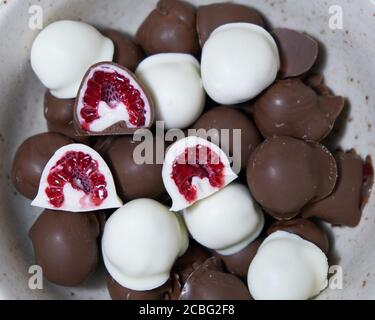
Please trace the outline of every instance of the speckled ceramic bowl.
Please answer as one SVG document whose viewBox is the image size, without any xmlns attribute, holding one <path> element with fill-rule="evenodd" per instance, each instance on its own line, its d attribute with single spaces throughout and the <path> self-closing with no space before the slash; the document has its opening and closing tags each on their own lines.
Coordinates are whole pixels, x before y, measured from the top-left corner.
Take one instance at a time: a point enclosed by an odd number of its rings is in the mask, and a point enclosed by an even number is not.
<svg viewBox="0 0 375 320">
<path fill-rule="evenodd" d="M 42 210 L 30 207 L 30 202 L 17 194 L 10 181 L 10 171 L 12 158 L 17 147 L 24 139 L 33 134 L 45 131 L 46 127 L 42 110 L 43 87 L 31 70 L 29 56 L 31 44 L 38 31 L 28 27 L 30 5 L 37 4 L 43 9 L 44 25 L 59 19 L 78 19 L 100 26 L 111 27 L 133 33 L 157 0 L 77 0 L 73 1 L 61 0 L 1 0 L 0 5 L 0 185 L 0 299 L 109 299 L 105 285 L 103 268 L 80 288 L 66 288 L 50 284 L 45 281 L 43 290 L 30 290 L 28 286 L 28 269 L 33 263 L 33 252 L 27 235 L 29 227 Z M 346 96 L 348 100 L 348 111 L 335 141 L 344 149 L 354 148 L 363 155 L 371 154 L 375 160 L 375 87 L 374 83 L 375 75 L 375 1 L 367 0 L 352 1 L 348 0 L 238 0 L 239 3 L 247 3 L 260 10 L 268 20 L 271 26 L 291 27 L 308 33 L 320 40 L 322 45 L 320 66 L 324 72 L 328 85 L 338 94 Z M 327 299 L 375 299 L 375 293 L 375 214 L 375 195 L 373 194 L 366 208 L 359 226 L 355 228 L 333 228 L 332 238 L 335 260 L 343 269 L 344 282 L 342 290 L 327 290 L 318 298 Z M 343 15 L 343 29 L 333 30 L 329 27 L 330 5 L 340 5 Z M 199 4 L 213 3 L 218 0 L 197 0 L 192 2 Z"/>
</svg>

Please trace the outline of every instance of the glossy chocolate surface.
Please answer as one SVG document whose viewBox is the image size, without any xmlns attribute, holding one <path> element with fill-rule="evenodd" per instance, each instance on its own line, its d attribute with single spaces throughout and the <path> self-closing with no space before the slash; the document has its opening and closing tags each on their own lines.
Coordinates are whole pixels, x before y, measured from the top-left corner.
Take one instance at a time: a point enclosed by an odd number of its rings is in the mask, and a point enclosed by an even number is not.
<svg viewBox="0 0 375 320">
<path fill-rule="evenodd" d="M 160 0 L 157 4 L 156 8 L 151 12 L 138 29 L 136 36 L 136 40 L 143 48 L 148 55 L 171 52 L 178 53 L 188 53 L 194 55 L 199 52 L 199 46 L 196 28 L 196 13 L 194 7 L 186 2 L 178 0 Z"/>
<path fill-rule="evenodd" d="M 291 137 L 273 137 L 267 139 L 261 144 L 257 148 L 250 157 L 247 169 L 247 181 L 253 196 L 257 201 L 268 213 L 277 218 L 282 219 L 289 219 L 297 215 L 304 206 L 310 203 L 317 201 L 326 197 L 332 192 L 336 182 L 337 176 L 337 168 L 335 160 L 331 153 L 323 145 L 313 142 L 308 143 Z"/>
</svg>

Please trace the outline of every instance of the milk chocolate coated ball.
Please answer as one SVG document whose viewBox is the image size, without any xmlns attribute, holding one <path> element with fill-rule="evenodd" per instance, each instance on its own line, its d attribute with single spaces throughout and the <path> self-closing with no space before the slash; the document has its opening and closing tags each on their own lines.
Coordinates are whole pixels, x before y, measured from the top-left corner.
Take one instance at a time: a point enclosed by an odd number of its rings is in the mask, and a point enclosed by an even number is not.
<svg viewBox="0 0 375 320">
<path fill-rule="evenodd" d="M 306 140 L 322 141 L 331 131 L 337 118 L 340 114 L 344 107 L 344 98 L 337 96 L 318 96 L 316 92 L 311 88 L 303 83 L 300 79 L 290 79 L 278 81 L 266 90 L 255 103 L 254 114 L 254 119 L 260 131 L 264 137 L 270 137 L 274 135 L 284 135 Z"/>
<path fill-rule="evenodd" d="M 183 1 L 177 0 L 161 0 L 157 3 L 157 7 L 152 11 L 139 28 L 136 35 L 136 40 L 142 47 L 148 55 L 170 52 L 181 53 L 197 54 L 199 50 L 198 36 L 196 30 L 196 16 L 195 9 L 189 4 Z"/>
<path fill-rule="evenodd" d="M 297 215 L 304 206 L 315 201 L 325 198 L 332 192 L 336 182 L 337 176 L 337 168 L 335 159 L 329 151 L 323 145 L 313 142 L 307 142 L 289 137 L 273 137 L 267 139 L 261 144 L 257 148 L 250 157 L 247 167 L 247 181 L 253 196 L 266 211 L 273 216 L 279 219 L 289 219 Z"/>
<path fill-rule="evenodd" d="M 114 177 L 117 188 L 117 192 L 122 199 L 131 200 L 139 198 L 150 198 L 156 200 L 160 200 L 166 192 L 163 183 L 161 174 L 162 168 L 162 164 L 157 164 L 155 155 L 156 151 L 155 140 L 153 140 L 153 152 L 152 163 L 148 164 L 137 164 L 136 161 L 134 152 L 140 142 L 133 141 L 133 136 L 123 136 L 113 141 L 108 148 L 104 155 L 111 170 Z"/>
<path fill-rule="evenodd" d="M 58 211 L 45 210 L 38 218 L 30 229 L 29 235 L 32 241 L 35 255 L 36 263 L 42 267 L 44 277 L 53 283 L 66 286 L 77 286 L 87 279 L 90 274 L 95 270 L 98 262 L 98 247 L 97 238 L 100 232 L 100 225 L 94 213 L 74 213 Z"/>
</svg>

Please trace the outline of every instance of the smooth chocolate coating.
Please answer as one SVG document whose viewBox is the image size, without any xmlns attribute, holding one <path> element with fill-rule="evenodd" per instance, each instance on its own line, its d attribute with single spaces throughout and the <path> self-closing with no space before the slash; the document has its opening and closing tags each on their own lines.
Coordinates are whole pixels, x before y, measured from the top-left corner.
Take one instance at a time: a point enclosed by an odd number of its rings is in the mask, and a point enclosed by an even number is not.
<svg viewBox="0 0 375 320">
<path fill-rule="evenodd" d="M 73 121 L 73 110 L 75 99 L 60 99 L 53 96 L 47 88 L 44 99 L 44 115 L 47 121 L 48 132 L 60 133 L 68 137 L 73 139 L 78 142 L 86 144 L 91 144 L 91 139 L 89 137 L 77 136 L 74 128 Z"/>
<path fill-rule="evenodd" d="M 144 58 L 144 53 L 141 47 L 134 42 L 130 36 L 122 33 L 118 31 L 110 29 L 102 30 L 102 34 L 112 40 L 114 44 L 115 48 L 114 56 L 113 61 L 125 67 L 134 72 L 139 64 Z"/>
<path fill-rule="evenodd" d="M 200 245 L 193 240 L 189 240 L 189 247 L 183 256 L 179 257 L 173 266 L 172 273 L 177 275 L 177 277 L 182 287 L 185 284 L 188 278 L 195 269 L 196 269 L 211 256 L 207 250 L 206 250 Z"/>
<path fill-rule="evenodd" d="M 327 234 L 317 225 L 313 222 L 307 219 L 301 218 L 295 218 L 290 220 L 282 220 L 278 221 L 273 224 L 268 228 L 267 233 L 269 235 L 277 231 L 284 231 L 295 234 L 306 240 L 311 242 L 318 246 L 327 256 L 329 249 L 329 243 Z"/>
<path fill-rule="evenodd" d="M 373 178 L 373 170 L 370 162 L 365 163 L 354 151 L 346 152 L 339 151 L 334 154 L 338 167 L 339 174 L 336 187 L 330 196 L 320 201 L 310 205 L 303 209 L 302 216 L 306 218 L 314 216 L 326 221 L 334 225 L 343 225 L 353 227 L 359 223 L 362 212 L 364 200 L 367 198 L 372 186 Z M 365 182 L 366 188 L 362 189 Z"/>
<path fill-rule="evenodd" d="M 94 142 L 95 144 L 95 137 L 85 136 L 80 136 L 76 135 L 76 131 L 74 127 L 73 123 L 72 123 L 65 125 L 53 124 L 47 121 L 47 124 L 48 132 L 54 133 L 58 133 L 66 136 L 72 139 L 76 142 L 85 144 L 91 146 Z"/>
<path fill-rule="evenodd" d="M 313 142 L 307 142 L 289 137 L 274 137 L 266 139 L 262 144 L 260 144 L 250 157 L 247 169 L 247 181 L 253 196 L 264 209 L 270 214 L 276 218 L 281 219 L 289 219 L 297 215 L 304 206 L 310 203 L 326 197 L 332 192 L 336 182 L 337 176 L 337 168 L 335 160 L 331 153 L 323 145 Z"/>
<path fill-rule="evenodd" d="M 44 115 L 47 121 L 52 124 L 62 125 L 66 125 L 73 122 L 73 108 L 75 99 L 60 99 L 52 95 L 48 89 L 47 89 L 45 93 L 44 100 Z"/>
<path fill-rule="evenodd" d="M 266 90 L 259 99 L 255 102 L 254 119 L 260 131 L 264 137 L 269 137 L 275 135 L 284 135 L 306 140 L 321 141 L 330 133 L 337 118 L 343 109 L 344 105 L 344 98 L 336 96 L 318 96 L 313 90 L 298 79 L 280 80 Z"/>
<path fill-rule="evenodd" d="M 166 283 L 159 287 L 151 290 L 141 291 L 132 290 L 122 286 L 115 280 L 111 276 L 107 275 L 106 279 L 107 285 L 108 290 L 112 300 L 176 300 L 179 294 L 180 290 L 178 283 L 174 283 L 173 278 L 169 279 Z M 177 288 L 173 287 L 177 284 Z"/>
<path fill-rule="evenodd" d="M 118 137 L 116 136 L 105 136 L 101 137 L 98 137 L 93 147 L 93 149 L 103 156 L 105 156 L 108 150 L 111 145 Z"/>
<path fill-rule="evenodd" d="M 77 286 L 87 279 L 93 272 L 97 266 L 99 257 L 97 240 L 100 230 L 99 223 L 94 213 L 75 213 L 59 211 L 45 210 L 34 223 L 29 232 L 29 236 L 32 241 L 35 255 L 36 263 L 42 267 L 45 278 L 56 284 L 67 286 Z"/>
<path fill-rule="evenodd" d="M 33 199 L 37 194 L 42 173 L 45 166 L 49 160 L 58 149 L 66 145 L 73 143 L 73 141 L 67 137 L 57 133 L 42 133 L 30 137 L 23 142 L 19 147 L 14 157 L 11 175 L 13 183 L 18 192 L 29 199 Z"/>
<path fill-rule="evenodd" d="M 264 239 L 260 238 L 252 242 L 246 247 L 240 251 L 234 254 L 230 255 L 222 255 L 217 252 L 214 252 L 214 255 L 222 261 L 227 272 L 239 277 L 244 280 L 246 280 L 248 272 L 249 267 L 252 261 L 256 254 L 259 247 Z"/>
<path fill-rule="evenodd" d="M 278 46 L 280 57 L 280 68 L 279 75 L 281 78 L 296 77 L 302 75 L 310 70 L 313 66 L 317 59 L 319 49 L 317 41 L 305 34 L 294 30 L 283 28 L 278 28 L 273 30 L 272 34 Z"/>
<path fill-rule="evenodd" d="M 216 257 L 211 257 L 198 267 L 190 276 L 182 289 L 179 300 L 249 300 L 251 299 L 249 291 L 242 281 L 234 275 L 226 273 L 220 270 L 219 263 Z"/>
<path fill-rule="evenodd" d="M 240 111 L 235 109 L 234 107 L 220 106 L 221 107 L 216 107 L 203 114 L 191 128 L 196 130 L 203 129 L 207 132 L 210 138 L 207 139 L 220 146 L 229 157 L 234 156 L 235 161 L 241 161 L 241 168 L 246 168 L 248 158 L 255 148 L 261 141 L 262 138 L 252 120 Z M 240 154 L 233 154 L 234 147 L 233 144 L 233 130 L 239 129 L 241 138 Z M 227 140 L 222 141 L 221 137 L 223 128 L 229 130 L 229 146 L 224 142 Z M 200 134 L 197 134 L 203 138 L 207 138 L 204 133 Z M 215 134 L 210 135 L 209 130 L 214 129 L 217 129 L 211 132 Z M 226 145 L 221 145 L 223 143 Z"/>
<path fill-rule="evenodd" d="M 249 101 L 247 101 L 247 102 L 236 105 L 237 106 L 238 106 L 241 111 L 242 112 L 249 117 L 253 118 L 254 110 L 255 101 L 253 100 Z"/>
<path fill-rule="evenodd" d="M 155 139 L 152 140 L 153 144 L 153 164 L 144 164 L 138 165 L 133 158 L 134 149 L 142 142 L 133 141 L 132 136 L 124 136 L 116 139 L 107 147 L 107 151 L 103 153 L 114 177 L 118 194 L 123 200 L 131 200 L 139 198 L 149 198 L 157 200 L 160 200 L 166 192 L 163 182 L 161 173 L 162 171 L 162 164 L 156 164 L 156 144 Z"/>
<path fill-rule="evenodd" d="M 209 37 L 214 30 L 220 26 L 225 24 L 239 22 L 250 23 L 258 25 L 264 28 L 264 22 L 263 20 L 257 11 L 247 6 L 234 3 L 216 3 L 212 4 L 198 7 L 197 12 L 197 27 L 199 42 L 202 48 Z"/>
<path fill-rule="evenodd" d="M 313 74 L 306 78 L 305 83 L 309 86 L 315 91 L 317 95 L 322 96 L 330 96 L 331 94 L 331 92 L 329 88 L 325 85 L 324 80 L 324 76 L 319 74 Z"/>
<path fill-rule="evenodd" d="M 199 52 L 199 47 L 198 38 L 196 30 L 196 15 L 194 7 L 184 1 L 176 0 L 160 0 L 157 4 L 156 8 L 148 15 L 138 30 L 136 36 L 136 40 L 148 55 L 171 52 L 180 53 L 186 53 L 194 55 Z"/>
</svg>

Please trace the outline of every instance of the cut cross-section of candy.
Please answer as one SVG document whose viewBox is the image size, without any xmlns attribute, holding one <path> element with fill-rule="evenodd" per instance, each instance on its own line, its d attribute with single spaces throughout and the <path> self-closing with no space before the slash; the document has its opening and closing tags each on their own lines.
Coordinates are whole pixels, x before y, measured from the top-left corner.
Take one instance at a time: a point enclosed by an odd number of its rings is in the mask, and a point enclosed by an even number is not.
<svg viewBox="0 0 375 320">
<path fill-rule="evenodd" d="M 173 202 L 171 211 L 179 211 L 208 196 L 216 192 L 237 178 L 237 176 L 231 169 L 229 160 L 223 151 L 216 145 L 204 139 L 195 136 L 191 136 L 175 142 L 167 151 L 162 171 L 163 182 Z"/>
<path fill-rule="evenodd" d="M 141 85 L 134 76 L 131 71 L 117 64 L 108 62 L 104 62 L 93 65 L 87 72 L 82 81 L 78 95 L 76 99 L 74 110 L 74 122 L 77 132 L 83 135 L 131 134 L 136 130 L 142 128 L 149 128 L 153 123 L 154 117 L 153 104 L 149 96 Z"/>
<path fill-rule="evenodd" d="M 48 162 L 43 171 L 40 182 L 38 193 L 31 205 L 50 209 L 76 212 L 81 212 L 122 207 L 122 202 L 117 195 L 112 175 L 107 165 L 100 155 L 94 149 L 82 144 L 70 144 L 57 150 Z"/>
</svg>

